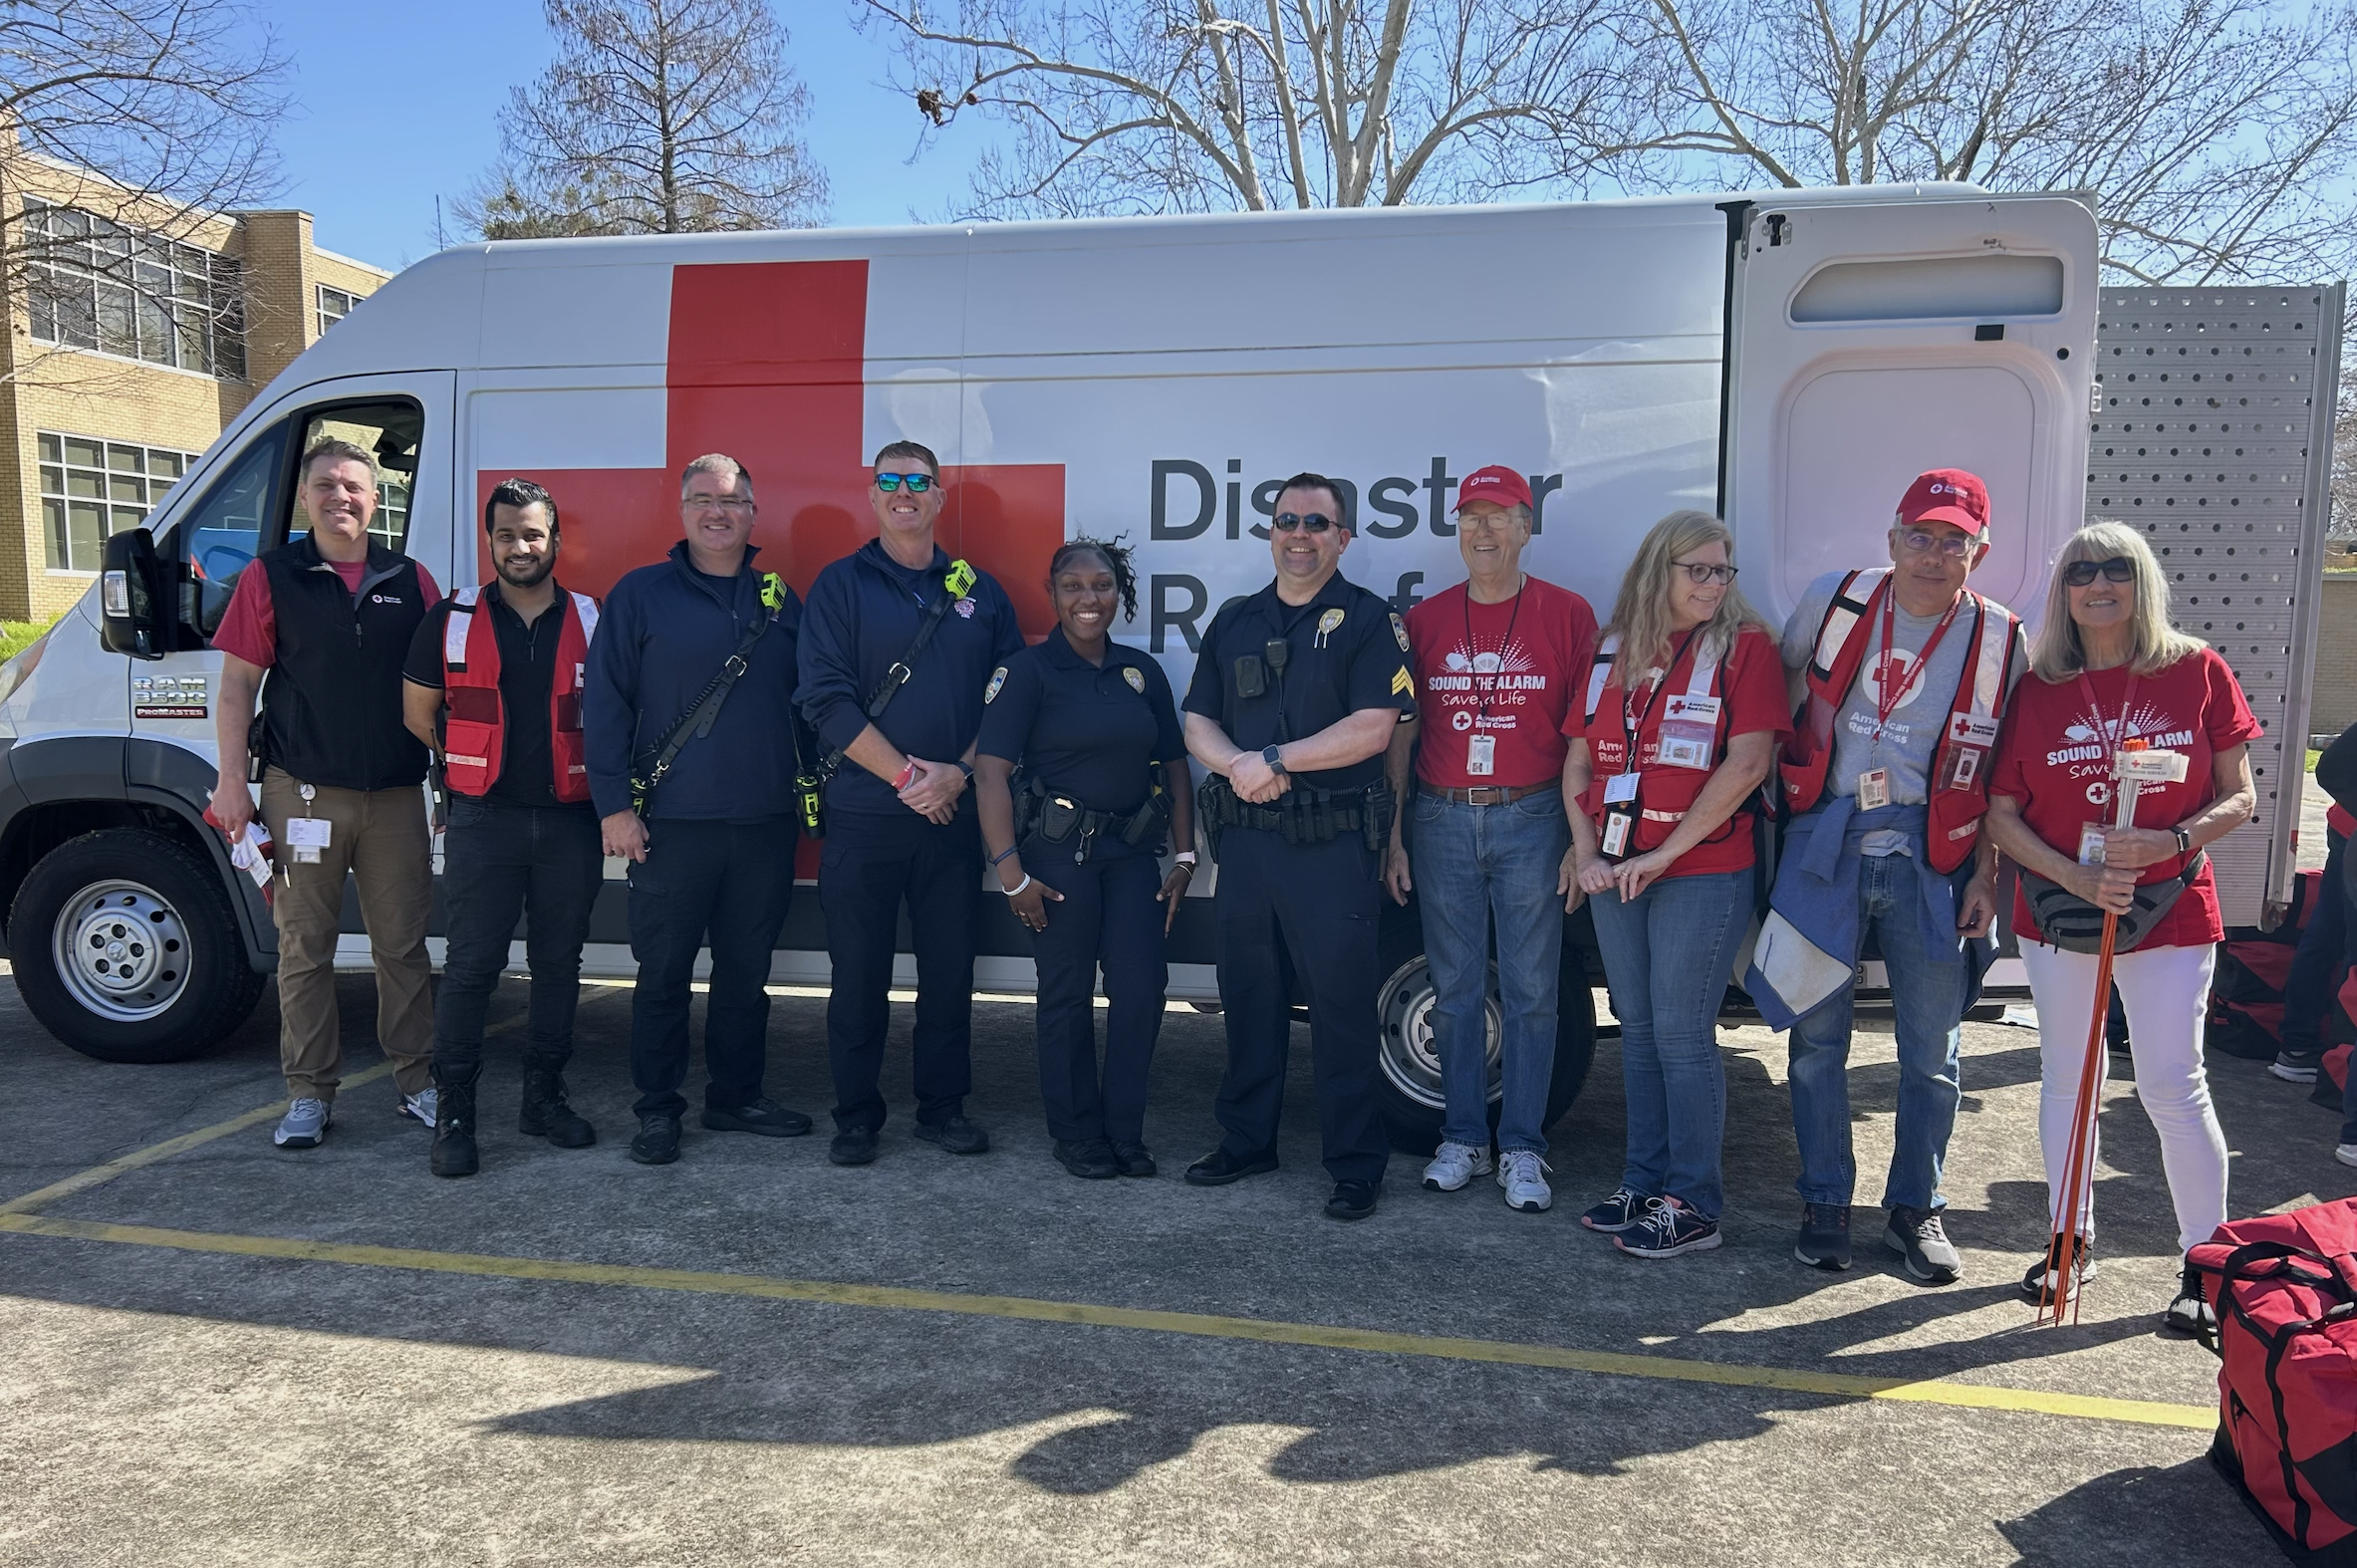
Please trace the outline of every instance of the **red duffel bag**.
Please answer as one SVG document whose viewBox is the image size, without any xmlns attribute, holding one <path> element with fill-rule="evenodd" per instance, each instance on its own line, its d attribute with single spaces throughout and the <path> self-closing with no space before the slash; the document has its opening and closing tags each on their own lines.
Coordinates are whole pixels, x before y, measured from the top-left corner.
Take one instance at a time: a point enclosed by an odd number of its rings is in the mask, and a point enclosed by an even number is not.
<svg viewBox="0 0 2357 1568">
<path fill-rule="evenodd" d="M 2221 1428 L 2210 1452 L 2294 1562 L 2313 1568 L 2357 1568 L 2357 1198 L 2227 1224 L 2192 1253 L 2219 1321 L 2214 1349 L 2221 1357 Z"/>
</svg>

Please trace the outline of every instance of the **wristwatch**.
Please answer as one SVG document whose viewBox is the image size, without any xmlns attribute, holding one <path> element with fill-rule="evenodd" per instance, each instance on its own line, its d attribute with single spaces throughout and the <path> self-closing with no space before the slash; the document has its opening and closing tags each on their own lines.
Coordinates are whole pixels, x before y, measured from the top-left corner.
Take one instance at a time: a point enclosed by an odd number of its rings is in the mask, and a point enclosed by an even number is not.
<svg viewBox="0 0 2357 1568">
<path fill-rule="evenodd" d="M 1280 758 L 1278 745 L 1269 745 L 1262 750 L 1261 757 L 1265 764 L 1277 775 L 1286 775 L 1288 771 Z"/>
<path fill-rule="evenodd" d="M 960 769 L 966 782 L 970 783 L 973 779 L 975 770 L 971 764 L 959 759 L 956 764 Z"/>
<path fill-rule="evenodd" d="M 2183 826 L 2176 826 L 2171 829 L 2176 841 L 2178 853 L 2182 856 L 2190 852 L 2192 846 L 2189 832 Z"/>
</svg>

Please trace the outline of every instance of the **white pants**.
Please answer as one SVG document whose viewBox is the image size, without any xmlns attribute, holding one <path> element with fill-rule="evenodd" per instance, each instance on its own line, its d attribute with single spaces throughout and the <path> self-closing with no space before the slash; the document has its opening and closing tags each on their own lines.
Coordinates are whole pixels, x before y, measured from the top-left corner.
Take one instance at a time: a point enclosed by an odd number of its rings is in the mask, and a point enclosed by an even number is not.
<svg viewBox="0 0 2357 1568">
<path fill-rule="evenodd" d="M 2207 1241 L 2226 1216 L 2228 1155 L 2207 1086 L 2203 1054 L 2206 1011 L 2216 949 L 2207 945 L 2158 947 L 2115 955 L 2113 979 L 2126 1007 L 2137 1095 L 2160 1139 L 2163 1166 L 2178 1221 L 2181 1252 Z M 2042 1070 L 2039 1131 L 2049 1188 L 2049 1213 L 2057 1221 L 2091 1015 L 2102 1002 L 2093 996 L 2098 957 L 2026 941 L 2020 947 L 2039 1017 Z M 2077 1230 L 2092 1236 L 2092 1180 L 2081 1206 Z M 2099 1073 L 2108 1069 L 2108 1050 L 2098 1050 Z"/>
</svg>

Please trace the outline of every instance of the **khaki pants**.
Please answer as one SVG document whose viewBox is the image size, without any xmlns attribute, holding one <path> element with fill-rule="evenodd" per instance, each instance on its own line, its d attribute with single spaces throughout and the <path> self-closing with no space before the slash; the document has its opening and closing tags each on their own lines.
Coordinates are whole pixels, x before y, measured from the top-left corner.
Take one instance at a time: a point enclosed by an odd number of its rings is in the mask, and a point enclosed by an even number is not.
<svg viewBox="0 0 2357 1568">
<path fill-rule="evenodd" d="M 272 908 L 278 935 L 282 1068 L 291 1096 L 335 1099 L 342 1059 L 334 964 L 347 871 L 356 881 L 360 913 L 371 939 L 378 991 L 378 1041 L 394 1066 L 395 1081 L 404 1096 L 429 1087 L 432 1034 L 430 963 L 424 936 L 431 896 L 430 837 L 421 787 L 406 786 L 374 792 L 319 786 L 305 803 L 295 778 L 272 766 L 263 780 L 260 813 L 272 835 L 279 874 Z M 296 864 L 286 822 L 301 815 L 331 822 L 330 843 L 316 864 Z"/>
</svg>

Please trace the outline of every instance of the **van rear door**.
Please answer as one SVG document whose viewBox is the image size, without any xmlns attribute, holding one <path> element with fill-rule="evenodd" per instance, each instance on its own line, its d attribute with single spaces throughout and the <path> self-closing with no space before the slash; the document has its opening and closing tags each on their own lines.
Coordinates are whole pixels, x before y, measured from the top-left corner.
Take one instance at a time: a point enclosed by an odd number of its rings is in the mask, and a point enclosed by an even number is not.
<svg viewBox="0 0 2357 1568">
<path fill-rule="evenodd" d="M 1973 584 L 2035 622 L 2048 560 L 2081 521 L 2098 297 L 2094 213 L 2077 197 L 1927 194 L 1919 199 L 1816 194 L 1729 204 L 1728 315 L 1722 412 L 1720 510 L 1736 534 L 1747 594 L 1779 623 L 1819 574 L 1888 560 L 1887 535 L 1896 504 L 1915 475 L 1935 467 L 1964 467 L 1987 482 L 1992 508 L 1992 547 Z"/>
</svg>

